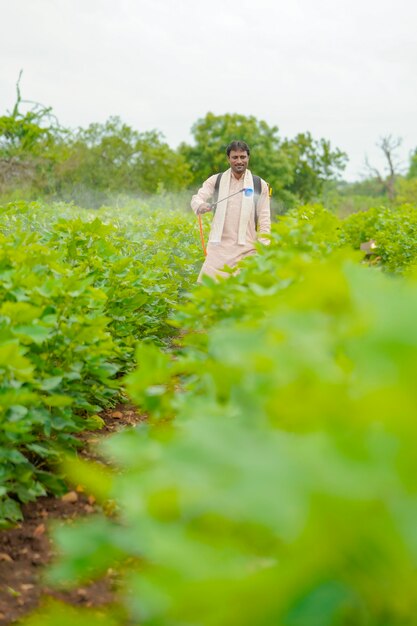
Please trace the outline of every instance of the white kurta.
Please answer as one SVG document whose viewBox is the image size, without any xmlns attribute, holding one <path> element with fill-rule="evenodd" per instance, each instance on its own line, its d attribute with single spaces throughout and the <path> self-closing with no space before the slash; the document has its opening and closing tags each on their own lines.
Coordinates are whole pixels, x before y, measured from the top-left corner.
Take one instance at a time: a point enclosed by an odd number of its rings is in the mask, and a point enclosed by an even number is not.
<svg viewBox="0 0 417 626">
<path fill-rule="evenodd" d="M 271 221 L 270 212 L 269 190 L 266 182 L 261 180 L 261 194 L 257 202 L 258 232 L 256 231 L 254 214 L 249 220 L 246 231 L 246 244 L 238 244 L 238 234 L 243 193 L 239 193 L 227 200 L 226 214 L 220 243 L 207 243 L 207 255 L 197 281 L 201 283 L 201 278 L 204 274 L 214 278 L 229 275 L 222 271 L 225 265 L 233 268 L 241 259 L 256 252 L 255 242 L 269 243 L 267 239 L 262 240 L 262 234 L 269 234 Z M 196 214 L 201 204 L 209 201 L 213 196 L 217 175 L 213 175 L 205 181 L 197 193 L 192 197 L 191 207 Z M 230 179 L 229 195 L 242 190 L 244 186 L 244 176 L 237 180 L 232 171 Z"/>
</svg>

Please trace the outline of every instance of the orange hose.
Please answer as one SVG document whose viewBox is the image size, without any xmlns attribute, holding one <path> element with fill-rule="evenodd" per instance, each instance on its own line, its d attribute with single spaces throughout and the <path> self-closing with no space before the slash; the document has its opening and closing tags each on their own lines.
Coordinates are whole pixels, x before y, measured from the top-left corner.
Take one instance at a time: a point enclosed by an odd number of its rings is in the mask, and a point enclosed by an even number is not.
<svg viewBox="0 0 417 626">
<path fill-rule="evenodd" d="M 203 229 L 201 215 L 199 214 L 198 216 L 200 233 L 200 237 L 203 251 L 205 256 L 207 255 L 207 252 L 205 244 Z"/>
</svg>

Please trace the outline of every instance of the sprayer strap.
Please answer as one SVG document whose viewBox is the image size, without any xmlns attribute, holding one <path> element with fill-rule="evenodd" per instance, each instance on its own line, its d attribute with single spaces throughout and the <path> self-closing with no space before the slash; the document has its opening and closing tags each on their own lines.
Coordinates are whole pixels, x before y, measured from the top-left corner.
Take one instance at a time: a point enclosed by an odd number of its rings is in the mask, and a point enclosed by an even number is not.
<svg viewBox="0 0 417 626">
<path fill-rule="evenodd" d="M 258 223 L 258 219 L 257 206 L 259 198 L 261 194 L 262 186 L 261 178 L 259 176 L 253 175 L 254 191 L 254 196 L 255 216 L 254 214 L 255 222 L 255 228 L 257 228 Z M 213 195 L 213 203 L 217 203 L 219 193 L 220 181 L 223 173 L 219 173 L 216 180 Z M 217 208 L 214 206 L 213 214 Z"/>
</svg>

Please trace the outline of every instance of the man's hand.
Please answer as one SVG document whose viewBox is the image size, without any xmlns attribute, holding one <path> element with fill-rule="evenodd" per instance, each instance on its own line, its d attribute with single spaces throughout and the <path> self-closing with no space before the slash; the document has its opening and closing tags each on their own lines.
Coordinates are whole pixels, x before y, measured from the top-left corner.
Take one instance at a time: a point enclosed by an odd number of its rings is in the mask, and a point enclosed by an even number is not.
<svg viewBox="0 0 417 626">
<path fill-rule="evenodd" d="M 200 215 L 211 211 L 212 209 L 211 205 L 207 203 L 203 203 L 198 207 L 197 211 L 197 215 Z"/>
</svg>

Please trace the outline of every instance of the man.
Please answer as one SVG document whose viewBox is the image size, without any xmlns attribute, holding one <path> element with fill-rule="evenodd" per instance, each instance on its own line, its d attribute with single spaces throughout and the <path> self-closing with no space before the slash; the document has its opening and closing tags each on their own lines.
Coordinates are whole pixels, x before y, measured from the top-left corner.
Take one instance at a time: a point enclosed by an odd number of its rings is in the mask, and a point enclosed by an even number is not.
<svg viewBox="0 0 417 626">
<path fill-rule="evenodd" d="M 222 173 L 218 190 L 218 201 L 212 223 L 207 249 L 207 256 L 199 274 L 198 283 L 204 274 L 213 278 L 230 275 L 222 270 L 226 265 L 232 268 L 242 259 L 256 252 L 255 242 L 269 243 L 267 239 L 262 239 L 262 234 L 270 234 L 270 206 L 268 184 L 261 178 L 261 193 L 259 197 L 252 193 L 243 191 L 247 189 L 254 190 L 254 183 L 252 174 L 248 168 L 250 153 L 248 145 L 242 141 L 232 141 L 226 148 L 227 159 L 230 167 L 227 171 Z M 212 207 L 207 201 L 214 196 L 217 174 L 207 179 L 197 193 L 192 197 L 191 208 L 198 215 L 211 211 Z M 228 196 L 232 197 L 223 201 Z"/>
</svg>

